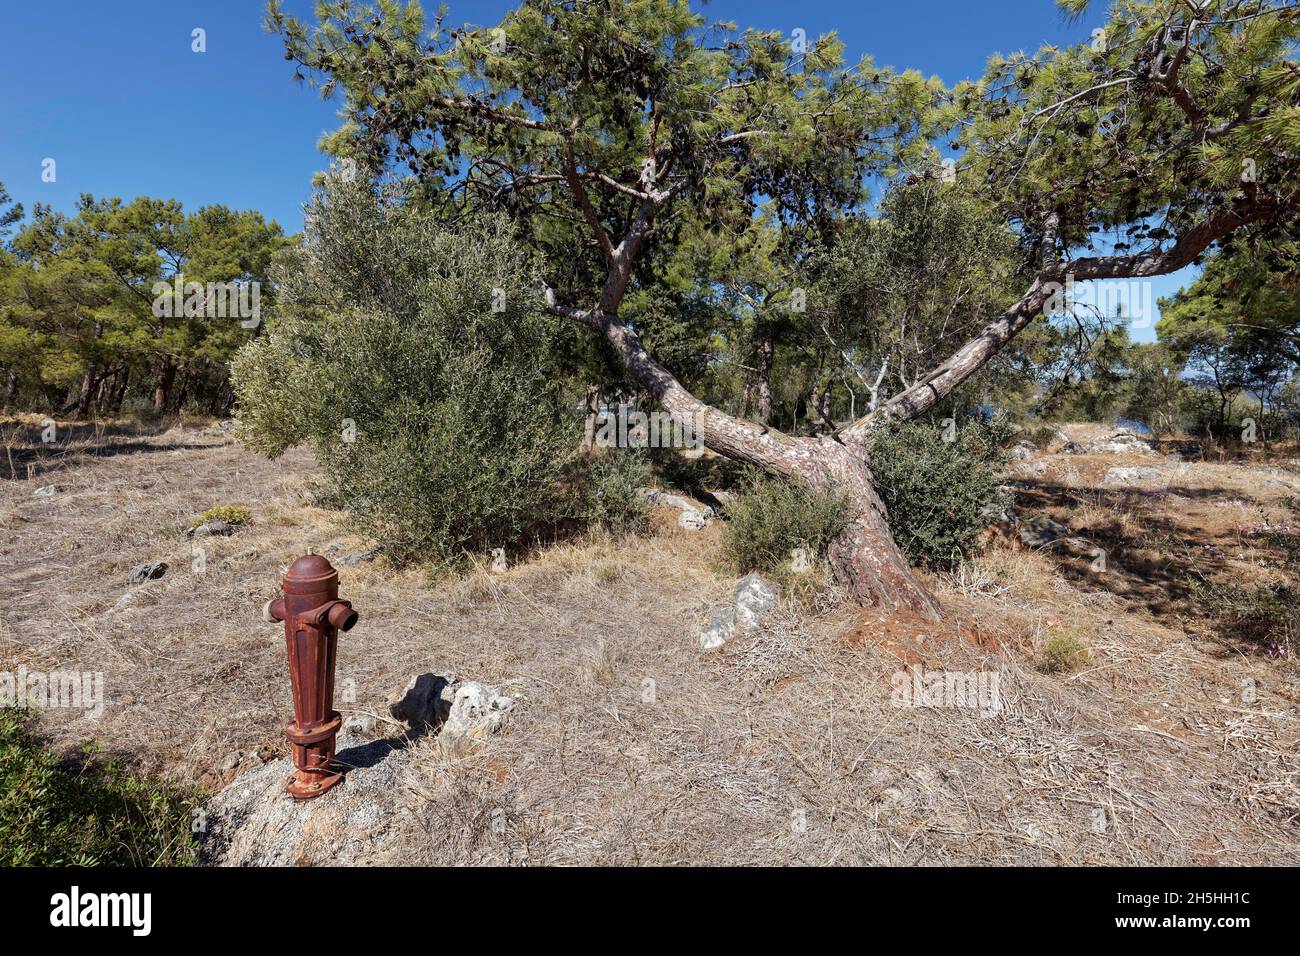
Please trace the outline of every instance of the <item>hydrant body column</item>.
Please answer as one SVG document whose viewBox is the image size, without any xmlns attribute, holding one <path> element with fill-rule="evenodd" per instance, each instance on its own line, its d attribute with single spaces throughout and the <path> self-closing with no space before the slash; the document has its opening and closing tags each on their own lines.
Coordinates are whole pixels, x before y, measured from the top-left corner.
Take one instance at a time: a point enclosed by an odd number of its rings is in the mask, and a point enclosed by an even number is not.
<svg viewBox="0 0 1300 956">
<path fill-rule="evenodd" d="M 296 799 L 315 798 L 342 781 L 343 775 L 333 763 L 336 736 L 343 720 L 333 708 L 334 679 L 338 630 L 348 631 L 359 617 L 348 602 L 338 600 L 338 574 L 324 557 L 309 554 L 296 560 L 283 579 L 283 597 L 270 604 L 270 617 L 284 622 L 295 717 L 286 729 L 296 769 L 288 784 L 288 793 Z"/>
</svg>

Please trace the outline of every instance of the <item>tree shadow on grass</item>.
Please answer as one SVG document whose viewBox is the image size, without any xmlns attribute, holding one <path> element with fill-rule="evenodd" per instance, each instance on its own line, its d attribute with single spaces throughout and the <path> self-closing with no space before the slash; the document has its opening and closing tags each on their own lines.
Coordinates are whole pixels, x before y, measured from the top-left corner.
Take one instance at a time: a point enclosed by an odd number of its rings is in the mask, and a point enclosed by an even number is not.
<svg viewBox="0 0 1300 956">
<path fill-rule="evenodd" d="M 215 446 L 204 443 L 193 443 L 158 445 L 148 441 L 172 428 L 175 422 L 164 420 L 150 423 L 103 423 L 87 422 L 61 423 L 56 428 L 53 441 L 43 441 L 43 425 L 15 422 L 0 426 L 0 440 L 4 446 L 0 451 L 0 480 L 24 480 L 41 476 L 87 458 L 105 458 L 119 455 L 169 451 L 196 450 Z"/>
<path fill-rule="evenodd" d="M 1172 487 L 1156 491 L 1101 487 L 1075 487 L 1026 480 L 1015 484 L 1016 506 L 1023 513 L 1049 513 L 1068 525 L 1071 511 L 1086 505 L 1107 516 L 1071 531 L 1102 549 L 1089 557 L 1060 551 L 1059 571 L 1068 581 L 1088 590 L 1103 590 L 1147 609 L 1154 616 L 1175 627 L 1190 619 L 1206 621 L 1205 609 L 1194 600 L 1192 582 L 1227 567 L 1228 548 L 1237 548 L 1238 542 L 1231 533 L 1192 528 L 1168 516 L 1150 513 L 1149 506 L 1163 500 L 1161 496 L 1176 495 L 1192 500 L 1208 501 L 1223 495 L 1224 490 Z"/>
</svg>

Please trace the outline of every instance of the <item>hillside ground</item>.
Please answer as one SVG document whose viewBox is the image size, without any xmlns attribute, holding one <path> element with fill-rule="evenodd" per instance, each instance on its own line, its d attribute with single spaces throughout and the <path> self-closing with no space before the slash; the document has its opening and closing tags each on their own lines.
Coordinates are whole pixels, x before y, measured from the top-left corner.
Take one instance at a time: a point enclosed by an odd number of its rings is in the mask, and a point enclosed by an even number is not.
<svg viewBox="0 0 1300 956">
<path fill-rule="evenodd" d="M 1069 454 L 1053 447 L 1008 468 L 1021 521 L 1048 517 L 1105 551 L 1105 561 L 996 534 L 986 554 L 957 573 L 927 577 L 948 611 L 940 625 L 853 607 L 830 584 L 797 601 L 785 596 L 760 629 L 709 653 L 699 650 L 699 631 L 730 597 L 738 575 L 721 565 L 717 524 L 696 532 L 660 520 L 651 534 L 617 540 L 596 535 L 547 548 L 498 575 L 485 568 L 451 580 L 374 561 L 341 568 L 341 593 L 361 610 L 361 624 L 340 639 L 341 710 L 385 716 L 385 698 L 425 671 L 502 685 L 522 698 L 501 733 L 450 753 L 423 737 L 406 747 L 393 820 L 403 839 L 371 863 L 1294 864 L 1300 844 L 1300 690 L 1294 644 L 1267 649 L 1208 620 L 1190 590 L 1194 578 L 1268 582 L 1280 561 L 1263 532 L 1297 520 L 1284 501 L 1300 492 L 1300 463 L 1277 453 L 1242 462 L 1185 461 L 1170 447 L 1164 455 Z M 339 559 L 370 546 L 346 532 L 340 515 L 313 505 L 314 461 L 300 450 L 272 463 L 244 450 L 215 423 L 61 425 L 56 443 L 42 443 L 36 418 L 0 423 L 0 669 L 103 671 L 108 704 L 99 720 L 50 709 L 40 725 L 60 749 L 95 739 L 142 770 L 211 790 L 286 750 L 282 731 L 291 709 L 281 629 L 260 616 L 289 561 L 310 549 Z M 994 706 L 900 706 L 900 688 L 933 672 L 984 673 Z M 202 561 L 182 530 L 208 507 L 246 506 L 252 520 L 230 537 L 202 538 Z M 166 560 L 167 573 L 142 585 L 127 582 L 132 567 Z M 1111 467 L 1154 468 L 1141 480 L 1106 482 Z M 1062 647 L 1077 651 L 1072 669 L 1052 670 L 1048 660 Z M 331 861 L 326 841 L 306 863 Z"/>
</svg>

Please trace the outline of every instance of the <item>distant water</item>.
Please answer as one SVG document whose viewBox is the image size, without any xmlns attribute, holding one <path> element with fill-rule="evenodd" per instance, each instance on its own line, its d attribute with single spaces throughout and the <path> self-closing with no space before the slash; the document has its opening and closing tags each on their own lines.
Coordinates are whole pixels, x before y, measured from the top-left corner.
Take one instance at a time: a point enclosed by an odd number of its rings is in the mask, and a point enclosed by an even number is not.
<svg viewBox="0 0 1300 956">
<path fill-rule="evenodd" d="M 1146 423 L 1139 421 L 1131 420 L 1121 417 L 1117 417 L 1116 422 L 1117 428 L 1122 428 L 1127 429 L 1141 435 L 1149 437 L 1154 437 L 1154 432 Z"/>
</svg>

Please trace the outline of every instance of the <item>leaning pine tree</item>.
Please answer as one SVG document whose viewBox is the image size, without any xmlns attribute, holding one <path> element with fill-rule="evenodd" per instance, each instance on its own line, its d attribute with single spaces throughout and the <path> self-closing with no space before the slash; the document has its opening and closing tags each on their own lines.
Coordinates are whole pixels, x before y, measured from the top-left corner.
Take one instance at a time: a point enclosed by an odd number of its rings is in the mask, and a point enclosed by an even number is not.
<svg viewBox="0 0 1300 956">
<path fill-rule="evenodd" d="M 706 445 L 718 453 L 848 497 L 853 519 L 828 550 L 833 567 L 860 600 L 938 615 L 938 604 L 912 573 L 894 540 L 867 461 L 872 438 L 883 425 L 925 414 L 990 361 L 1043 311 L 1066 281 L 1148 277 L 1179 270 L 1234 232 L 1265 239 L 1295 228 L 1300 140 L 1300 71 L 1291 53 L 1300 34 L 1300 10 L 1288 0 L 1115 0 L 1107 25 L 1085 45 L 993 60 L 984 79 L 947 90 L 936 80 L 879 69 L 867 60 L 847 68 L 834 35 L 792 46 L 783 36 L 710 24 L 683 0 L 528 0 L 493 28 L 449 30 L 427 23 L 418 5 L 379 0 L 376 9 L 341 0 L 319 4 L 315 26 L 290 18 L 273 1 L 268 17 L 300 74 L 343 98 L 345 123 L 326 145 L 374 174 L 404 167 L 423 183 L 431 198 L 467 211 L 484 207 L 509 213 L 541 254 L 548 307 L 602 336 L 632 378 L 672 415 L 691 420 Z M 629 289 L 653 279 L 647 264 L 656 245 L 680 241 L 685 215 L 743 222 L 765 205 L 787 223 L 859 204 L 864 181 L 935 161 L 940 143 L 960 150 L 956 175 L 986 197 L 1019 239 L 1027 278 L 1020 298 L 914 384 L 845 427 L 813 437 L 796 437 L 732 416 L 701 401 L 646 349 L 619 311 Z M 1087 0 L 1061 0 L 1075 14 Z"/>
</svg>

